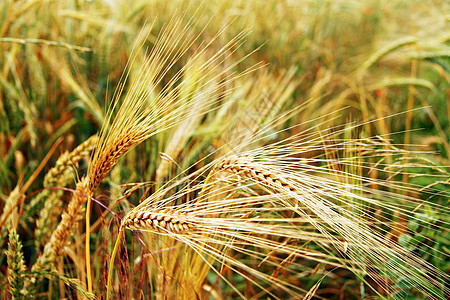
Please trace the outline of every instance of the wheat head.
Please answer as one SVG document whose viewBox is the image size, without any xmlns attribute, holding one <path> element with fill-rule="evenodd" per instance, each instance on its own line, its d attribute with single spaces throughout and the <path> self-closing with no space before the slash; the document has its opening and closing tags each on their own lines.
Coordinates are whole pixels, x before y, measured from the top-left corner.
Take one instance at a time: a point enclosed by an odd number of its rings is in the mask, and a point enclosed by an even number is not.
<svg viewBox="0 0 450 300">
<path fill-rule="evenodd" d="M 19 237 L 15 230 L 16 229 L 11 228 L 9 232 L 9 240 L 8 249 L 6 253 L 8 265 L 8 274 L 9 290 L 13 299 L 21 299 L 22 295 L 20 293 L 23 287 L 25 277 L 25 273 L 26 269 L 22 249 L 22 245 L 20 241 Z"/>
<path fill-rule="evenodd" d="M 143 210 L 132 211 L 126 215 L 122 221 L 122 225 L 130 229 L 143 231 L 150 230 L 155 230 L 162 233 L 169 232 L 177 234 L 184 233 L 188 233 L 195 229 L 195 220 L 189 217 L 188 213 L 180 211 L 179 209 L 171 208 L 163 208 L 165 209 Z"/>
<path fill-rule="evenodd" d="M 349 185 L 338 180 L 330 180 L 330 178 L 318 178 L 312 173 L 305 175 L 300 173 L 286 172 L 292 162 L 284 164 L 284 168 L 275 168 L 272 161 L 272 165 L 251 159 L 250 156 L 242 155 L 224 159 L 216 164 L 216 169 L 220 172 L 226 171 L 257 183 L 270 193 L 274 193 L 280 204 L 288 208 L 290 207 L 295 214 L 301 215 L 335 246 L 334 247 L 349 259 L 346 263 L 348 268 L 365 270 L 379 285 L 383 287 L 383 278 L 378 273 L 388 267 L 392 276 L 399 278 L 407 276 L 409 284 L 413 284 L 427 296 L 433 299 L 437 298 L 436 287 L 442 286 L 441 279 L 449 277 L 425 261 L 411 253 L 405 247 L 389 240 L 389 234 L 384 237 L 382 227 L 374 225 L 370 227 L 360 220 L 360 212 L 342 207 L 338 208 L 329 200 L 336 200 L 346 203 L 348 198 L 353 199 L 358 198 L 374 205 L 389 208 L 389 204 L 385 203 L 347 191 L 354 189 L 364 191 L 364 193 L 377 193 L 366 188 L 355 185 Z M 416 269 L 427 270 L 427 273 L 420 274 L 410 270 L 412 265 Z M 331 169 L 327 172 L 334 172 L 348 177 L 350 175 Z M 398 198 L 398 194 L 385 194 L 392 196 Z M 429 274 L 438 274 L 439 279 Z M 405 197 L 402 201 L 413 201 Z M 379 184 L 387 184 L 380 180 Z M 278 162 L 282 162 L 282 158 Z"/>
<path fill-rule="evenodd" d="M 72 230 L 78 226 L 78 222 L 82 219 L 85 208 L 82 204 L 86 203 L 89 192 L 88 187 L 88 180 L 86 176 L 77 183 L 77 192 L 74 193 L 66 211 L 62 215 L 61 220 L 54 232 L 53 232 L 49 241 L 45 246 L 42 254 L 38 258 L 38 259 L 32 268 L 33 273 L 38 273 L 40 271 L 50 269 L 54 267 L 55 260 L 63 254 L 64 248 L 67 244 L 69 238 L 72 234 Z M 24 291 L 30 296 L 34 295 L 36 286 L 34 284 L 38 278 L 34 275 L 26 279 Z"/>
</svg>

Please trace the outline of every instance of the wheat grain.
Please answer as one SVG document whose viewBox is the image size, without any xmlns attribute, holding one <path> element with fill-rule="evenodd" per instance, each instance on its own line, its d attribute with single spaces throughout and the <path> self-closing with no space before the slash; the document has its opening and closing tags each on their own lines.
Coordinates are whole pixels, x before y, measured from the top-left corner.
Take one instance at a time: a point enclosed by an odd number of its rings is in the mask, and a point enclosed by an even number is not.
<svg viewBox="0 0 450 300">
<path fill-rule="evenodd" d="M 195 223 L 192 218 L 189 218 L 188 214 L 180 211 L 179 209 L 169 208 L 164 209 L 144 210 L 131 211 L 129 214 L 128 213 L 122 221 L 122 225 L 130 229 L 139 230 L 147 230 L 152 229 L 160 232 L 183 233 L 187 233 L 195 229 Z"/>
<path fill-rule="evenodd" d="M 64 186 L 68 184 L 73 178 L 71 170 L 72 167 L 77 165 L 82 158 L 88 156 L 89 154 L 94 148 L 98 140 L 98 135 L 93 135 L 70 152 L 67 151 L 59 157 L 55 165 L 46 175 L 44 179 L 44 187 Z M 39 213 L 39 217 L 36 221 L 35 239 L 35 243 L 38 248 L 49 239 L 51 233 L 57 223 L 53 222 L 59 217 L 62 204 L 60 198 L 63 192 L 59 191 L 53 191 L 46 189 L 41 192 L 35 199 L 39 200 L 44 198 L 45 202 L 44 206 Z M 37 203 L 37 202 L 30 206 L 26 207 L 34 207 Z"/>
<path fill-rule="evenodd" d="M 87 179 L 85 176 L 77 185 L 77 193 L 74 193 L 71 201 L 66 212 L 63 212 L 62 219 L 57 228 L 53 233 L 51 237 L 50 242 L 46 244 L 43 255 L 38 260 L 37 265 L 33 266 L 33 269 L 39 269 L 43 266 L 52 263 L 57 256 L 61 255 L 63 249 L 67 242 L 67 241 L 71 234 L 71 230 L 77 226 L 77 222 L 82 219 L 82 213 L 84 212 L 84 208 L 83 204 L 87 201 L 87 195 L 89 192 L 87 188 Z"/>
<path fill-rule="evenodd" d="M 19 186 L 16 186 L 11 192 L 5 200 L 2 214 L 0 216 L 0 224 L 5 224 L 9 218 L 9 215 L 5 212 L 11 211 L 17 203 L 19 201 L 20 191 Z M 7 234 L 7 226 L 2 226 L 1 230 L 2 234 L 2 239 L 0 242 L 0 246 L 2 246 L 4 238 Z"/>
<path fill-rule="evenodd" d="M 35 237 L 35 245 L 38 250 L 43 245 L 49 240 L 53 230 L 57 226 L 60 215 L 61 215 L 63 202 L 60 199 L 63 193 L 59 190 L 54 191 L 47 196 L 44 203 L 44 207 L 39 211 L 39 216 L 36 221 L 36 228 L 34 233 Z"/>
</svg>

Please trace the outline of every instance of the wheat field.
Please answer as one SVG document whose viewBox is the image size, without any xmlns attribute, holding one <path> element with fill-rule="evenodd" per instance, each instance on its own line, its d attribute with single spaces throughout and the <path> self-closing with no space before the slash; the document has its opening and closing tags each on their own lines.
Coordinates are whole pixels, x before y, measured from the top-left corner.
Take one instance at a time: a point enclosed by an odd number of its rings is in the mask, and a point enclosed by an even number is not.
<svg viewBox="0 0 450 300">
<path fill-rule="evenodd" d="M 0 10 L 0 299 L 446 299 L 450 298 L 450 5 L 447 1 L 365 0 L 202 1 L 122 0 L 2 0 Z"/>
</svg>

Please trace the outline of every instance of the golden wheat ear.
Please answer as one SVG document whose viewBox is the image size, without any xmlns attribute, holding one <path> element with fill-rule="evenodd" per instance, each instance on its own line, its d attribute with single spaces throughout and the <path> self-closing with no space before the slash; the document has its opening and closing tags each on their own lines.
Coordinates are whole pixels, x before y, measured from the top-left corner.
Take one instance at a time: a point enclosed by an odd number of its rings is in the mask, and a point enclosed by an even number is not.
<svg viewBox="0 0 450 300">
<path fill-rule="evenodd" d="M 20 299 L 24 296 L 21 293 L 24 284 L 26 267 L 25 265 L 22 248 L 22 244 L 17 233 L 14 228 L 11 228 L 9 232 L 9 240 L 8 249 L 6 252 L 8 267 L 8 273 L 9 291 L 13 299 Z"/>
<path fill-rule="evenodd" d="M 55 260 L 64 253 L 64 248 L 67 244 L 69 238 L 72 234 L 72 230 L 76 228 L 80 220 L 82 220 L 82 214 L 84 210 L 84 204 L 87 200 L 89 194 L 87 177 L 83 177 L 77 184 L 75 193 L 74 193 L 66 211 L 62 215 L 61 220 L 57 227 L 51 236 L 50 241 L 45 245 L 43 253 L 38 258 L 38 259 L 31 269 L 35 273 L 54 268 Z M 25 287 L 25 291 L 28 295 L 32 295 L 35 291 L 35 286 L 30 288 L 30 286 L 36 282 L 36 278 L 32 277 L 26 281 Z"/>
<path fill-rule="evenodd" d="M 251 159 L 251 153 L 236 156 L 219 162 L 215 169 L 229 172 L 258 184 L 270 192 L 279 195 L 280 204 L 291 209 L 295 214 L 304 215 L 304 219 L 310 223 L 320 232 L 329 239 L 332 245 L 348 259 L 345 264 L 351 269 L 358 269 L 367 274 L 382 288 L 383 280 L 379 274 L 388 270 L 391 278 L 402 279 L 407 278 L 408 284 L 413 285 L 425 295 L 434 299 L 439 298 L 440 290 L 446 294 L 450 291 L 441 283 L 449 279 L 447 275 L 411 252 L 405 247 L 392 241 L 383 226 L 389 226 L 381 221 L 369 218 L 363 223 L 365 212 L 359 205 L 355 205 L 355 201 L 381 209 L 394 211 L 396 201 L 402 201 L 401 215 L 408 216 L 409 208 L 414 212 L 420 200 L 394 193 L 366 188 L 367 183 L 375 183 L 372 179 L 363 177 L 332 167 L 306 166 L 303 161 L 292 159 L 283 161 L 283 156 L 277 157 L 290 151 L 293 156 L 297 150 L 301 153 L 300 145 L 292 144 L 276 153 L 257 153 L 268 161 Z M 385 150 L 373 148 L 374 156 L 405 156 L 405 151 L 397 150 L 392 146 Z M 401 188 L 401 183 L 380 181 L 376 183 L 385 188 Z M 365 144 L 358 139 L 353 142 L 368 152 L 376 143 Z M 344 149 L 343 144 L 327 148 L 328 152 Z M 432 203 L 426 203 L 442 211 L 449 210 Z M 321 174 L 335 174 L 336 179 L 321 176 Z M 412 191 L 412 186 L 404 186 L 405 190 Z M 328 158 L 328 162 L 333 166 L 332 159 Z M 381 226 L 372 222 L 381 222 Z M 350 160 L 344 163 L 349 165 Z M 342 182 L 345 177 L 347 182 Z"/>
<path fill-rule="evenodd" d="M 228 282 L 217 265 L 240 274 L 247 274 L 246 279 L 257 287 L 262 281 L 295 297 L 309 292 L 271 275 L 301 269 L 307 274 L 315 274 L 316 270 L 310 270 L 301 264 L 306 258 L 328 266 L 350 269 L 363 282 L 374 281 L 383 293 L 389 295 L 394 293 L 391 287 L 387 287 L 382 275 L 388 273 L 390 278 L 405 280 L 429 298 L 438 299 L 449 291 L 444 283 L 448 276 L 408 250 L 405 246 L 390 239 L 386 228 L 393 225 L 386 219 L 372 215 L 371 210 L 396 211 L 398 207 L 402 216 L 415 219 L 414 212 L 420 208 L 419 203 L 425 203 L 447 214 L 448 208 L 402 194 L 399 190 L 414 193 L 414 187 L 393 181 L 380 180 L 362 176 L 363 172 L 376 171 L 390 177 L 391 171 L 380 168 L 381 162 L 388 157 L 394 160 L 398 158 L 403 164 L 405 155 L 416 155 L 396 147 L 381 137 L 370 139 L 341 139 L 331 133 L 315 134 L 301 135 L 277 143 L 220 158 L 195 174 L 174 179 L 153 194 L 125 216 L 122 223 L 123 227 L 152 234 L 148 241 L 150 247 L 160 245 L 157 241 L 163 240 L 165 245 L 170 245 L 171 240 L 180 241 L 189 246 L 203 261 L 203 265 Z M 253 267 L 236 258 L 240 255 L 253 261 Z M 178 245 L 172 253 L 187 253 Z M 180 229 L 185 223 L 192 224 L 186 231 Z M 363 164 L 365 158 L 370 158 L 375 162 Z M 299 246 L 313 244 L 320 248 Z M 167 257 L 162 263 L 167 264 L 171 258 Z M 265 289 L 266 294 L 272 295 L 270 289 Z"/>
<path fill-rule="evenodd" d="M 211 42 L 202 46 L 190 59 L 191 63 L 178 67 L 180 60 L 197 40 L 200 35 L 194 35 L 190 29 L 192 22 L 184 25 L 180 18 L 173 18 L 169 24 L 162 31 L 150 52 L 144 54 L 137 77 L 128 78 L 130 73 L 126 73 L 116 91 L 112 104 L 106 117 L 86 175 L 77 185 L 77 191 L 69 204 L 67 212 L 63 213 L 61 221 L 44 248 L 44 252 L 33 267 L 33 272 L 49 268 L 53 265 L 55 260 L 62 252 L 69 239 L 71 230 L 82 218 L 85 203 L 87 202 L 86 219 L 86 256 L 88 291 L 92 292 L 92 282 L 90 272 L 90 214 L 91 198 L 101 182 L 108 174 L 121 157 L 144 140 L 166 129 L 174 126 L 188 116 L 184 112 L 194 103 L 201 106 L 199 110 L 205 113 L 222 93 L 227 93 L 227 85 L 236 76 L 231 70 L 236 66 L 236 62 L 218 71 L 217 67 L 228 57 L 225 49 L 237 47 L 244 36 L 239 36 L 226 45 L 224 49 L 211 55 L 205 60 Z M 193 90 L 178 84 L 184 73 L 196 73 L 195 81 L 189 83 L 195 85 L 197 90 L 207 89 L 212 81 L 220 82 L 205 97 L 204 93 L 193 94 Z M 169 71 L 173 68 L 179 68 L 171 78 L 166 81 Z M 130 81 L 129 87 L 124 94 L 124 86 L 126 80 Z M 131 59 L 132 65 L 137 59 L 139 51 Z M 142 45 L 138 45 L 137 51 L 142 49 Z M 187 92 L 179 93 L 183 87 Z M 195 101 L 201 97 L 203 101 Z M 27 287 L 32 283 L 28 280 Z"/>
<path fill-rule="evenodd" d="M 156 209 L 145 211 L 141 211 L 139 210 L 128 213 L 122 220 L 122 226 L 133 230 L 148 231 L 157 231 L 161 233 L 168 232 L 181 234 L 182 233 L 188 233 L 195 229 L 195 220 L 189 217 L 187 213 L 175 208 L 166 208 L 164 209 Z"/>
</svg>

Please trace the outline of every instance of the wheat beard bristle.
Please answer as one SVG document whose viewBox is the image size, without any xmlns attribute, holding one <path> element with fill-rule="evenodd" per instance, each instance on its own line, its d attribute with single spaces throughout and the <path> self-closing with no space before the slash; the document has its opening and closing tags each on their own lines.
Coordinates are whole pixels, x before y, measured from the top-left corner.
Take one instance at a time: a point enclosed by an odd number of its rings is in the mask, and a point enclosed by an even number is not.
<svg viewBox="0 0 450 300">
<path fill-rule="evenodd" d="M 145 230 L 152 229 L 161 232 L 169 232 L 178 234 L 183 233 L 188 233 L 195 228 L 195 223 L 184 213 L 180 212 L 176 209 L 166 208 L 167 209 L 143 210 L 129 213 L 122 221 L 122 225 L 130 229 L 137 230 Z"/>
</svg>

